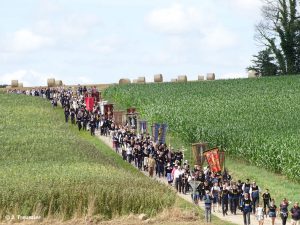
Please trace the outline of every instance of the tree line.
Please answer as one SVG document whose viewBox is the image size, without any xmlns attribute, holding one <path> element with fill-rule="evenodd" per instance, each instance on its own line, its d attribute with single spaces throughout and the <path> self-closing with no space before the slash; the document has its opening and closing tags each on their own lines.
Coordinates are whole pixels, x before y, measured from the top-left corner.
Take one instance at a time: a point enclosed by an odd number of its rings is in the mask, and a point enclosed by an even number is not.
<svg viewBox="0 0 300 225">
<path fill-rule="evenodd" d="M 262 19 L 255 27 L 255 40 L 261 45 L 263 49 L 253 56 L 252 65 L 247 68 L 247 70 L 254 70 L 262 76 L 284 75 L 300 73 L 300 15 L 298 11 L 299 0 L 263 0 L 264 4 L 262 8 Z"/>
</svg>

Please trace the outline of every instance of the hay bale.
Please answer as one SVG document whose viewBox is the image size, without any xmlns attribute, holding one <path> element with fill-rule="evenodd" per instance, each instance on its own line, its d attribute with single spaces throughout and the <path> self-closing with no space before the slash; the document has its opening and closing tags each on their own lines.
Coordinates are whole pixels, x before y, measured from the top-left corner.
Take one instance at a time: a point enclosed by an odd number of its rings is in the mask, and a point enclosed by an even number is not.
<svg viewBox="0 0 300 225">
<path fill-rule="evenodd" d="M 55 80 L 55 86 L 62 86 L 63 84 L 62 80 Z"/>
<path fill-rule="evenodd" d="M 257 78 L 258 77 L 258 73 L 254 70 L 249 70 L 248 73 L 248 78 Z"/>
<path fill-rule="evenodd" d="M 187 76 L 185 75 L 180 75 L 182 76 L 178 76 L 177 82 L 187 82 Z"/>
<path fill-rule="evenodd" d="M 55 83 L 56 85 L 55 80 L 54 78 L 49 78 L 48 80 L 47 78 L 47 83 L 48 87 L 55 87 Z"/>
<path fill-rule="evenodd" d="M 139 82 L 138 81 L 137 79 L 133 79 L 133 82 L 131 82 L 135 84 Z"/>
<path fill-rule="evenodd" d="M 154 75 L 154 82 L 157 83 L 163 82 L 163 78 L 162 74 L 156 74 L 158 75 Z"/>
<path fill-rule="evenodd" d="M 131 80 L 126 78 L 121 79 L 119 80 L 119 84 L 130 84 L 131 82 Z"/>
<path fill-rule="evenodd" d="M 207 76 L 207 80 L 215 80 L 215 74 L 213 73 L 208 73 Z"/>
<path fill-rule="evenodd" d="M 6 86 L 7 89 L 10 89 L 12 87 L 10 86 Z"/>
<path fill-rule="evenodd" d="M 198 81 L 204 81 L 205 77 L 206 76 L 200 75 L 198 75 Z"/>
<path fill-rule="evenodd" d="M 18 83 L 18 87 L 21 88 L 23 88 L 23 83 Z"/>
<path fill-rule="evenodd" d="M 12 80 L 11 83 L 11 87 L 13 88 L 18 87 L 18 80 Z"/>
<path fill-rule="evenodd" d="M 137 83 L 142 84 L 146 83 L 146 81 L 145 77 L 138 77 L 137 82 Z"/>
<path fill-rule="evenodd" d="M 171 79 L 171 82 L 175 83 L 176 81 L 177 83 L 177 79 Z"/>
</svg>

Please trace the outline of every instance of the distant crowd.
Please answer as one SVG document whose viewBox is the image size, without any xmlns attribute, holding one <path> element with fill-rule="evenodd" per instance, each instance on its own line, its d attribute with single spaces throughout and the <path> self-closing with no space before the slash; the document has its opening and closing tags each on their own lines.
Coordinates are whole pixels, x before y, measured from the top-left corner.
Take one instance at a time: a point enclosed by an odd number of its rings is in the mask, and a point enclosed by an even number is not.
<svg viewBox="0 0 300 225">
<path fill-rule="evenodd" d="M 148 173 L 150 177 L 154 176 L 164 179 L 180 193 L 185 194 L 190 194 L 193 201 L 196 204 L 203 203 L 205 207 L 205 215 L 207 223 L 211 221 L 211 211 L 220 211 L 225 217 L 229 213 L 236 215 L 239 210 L 242 212 L 245 225 L 250 225 L 250 215 L 254 214 L 259 225 L 263 225 L 265 217 L 269 217 L 274 225 L 276 217 L 280 217 L 283 225 L 287 224 L 288 217 L 291 217 L 291 225 L 300 225 L 300 208 L 298 202 L 292 203 L 284 198 L 277 206 L 268 189 L 262 190 L 255 181 L 250 182 L 249 178 L 243 182 L 240 180 L 234 181 L 228 171 L 216 173 L 211 172 L 209 167 L 202 168 L 198 165 L 192 166 L 185 158 L 181 150 L 175 150 L 163 143 L 155 143 L 149 133 L 138 134 L 133 123 L 127 122 L 119 126 L 115 125 L 112 115 L 109 111 L 105 116 L 98 104 L 95 104 L 92 110 L 88 111 L 84 102 L 84 98 L 88 96 L 93 96 L 98 90 L 94 87 L 88 88 L 78 85 L 78 89 L 50 88 L 33 89 L 24 91 L 14 90 L 7 91 L 11 93 L 24 94 L 33 96 L 37 96 L 50 100 L 53 107 L 61 106 L 64 110 L 65 123 L 70 123 L 77 126 L 79 131 L 84 130 L 89 131 L 91 135 L 97 134 L 111 137 L 114 150 L 121 155 L 124 160 L 135 166 L 140 170 Z"/>
</svg>

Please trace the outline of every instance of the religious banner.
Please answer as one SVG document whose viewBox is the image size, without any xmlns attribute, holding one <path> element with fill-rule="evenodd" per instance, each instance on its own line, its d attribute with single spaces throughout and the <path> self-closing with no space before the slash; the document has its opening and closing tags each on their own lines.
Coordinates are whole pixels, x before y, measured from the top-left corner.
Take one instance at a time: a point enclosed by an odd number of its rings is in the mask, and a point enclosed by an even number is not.
<svg viewBox="0 0 300 225">
<path fill-rule="evenodd" d="M 147 133 L 147 121 L 139 121 L 139 132 L 142 134 Z"/>
<path fill-rule="evenodd" d="M 128 121 L 127 121 L 129 126 L 133 129 L 137 129 L 137 114 L 127 114 L 127 117 Z"/>
<path fill-rule="evenodd" d="M 153 131 L 154 135 L 153 135 L 155 143 L 156 142 L 158 142 L 162 144 L 165 144 L 166 140 L 167 128 L 167 124 L 163 124 L 155 123 L 153 127 Z"/>
<path fill-rule="evenodd" d="M 104 106 L 104 114 L 106 119 L 112 119 L 113 115 L 113 104 L 107 104 L 105 105 Z"/>
<path fill-rule="evenodd" d="M 219 153 L 220 165 L 221 169 L 225 169 L 225 152 L 223 151 L 219 151 Z"/>
<path fill-rule="evenodd" d="M 194 143 L 196 144 L 192 144 L 192 150 L 196 166 L 197 165 L 198 165 L 202 167 L 205 159 L 204 154 L 204 153 L 208 148 L 208 143 Z"/>
<path fill-rule="evenodd" d="M 124 124 L 124 120 L 123 120 L 125 112 L 126 111 L 113 111 L 113 119 L 116 126 L 120 126 Z"/>
<path fill-rule="evenodd" d="M 219 153 L 219 149 L 217 148 L 213 149 L 212 149 L 204 153 L 205 156 L 208 164 L 209 165 L 212 172 L 220 172 L 222 169 L 220 163 Z"/>
<path fill-rule="evenodd" d="M 93 112 L 94 102 L 94 98 L 92 97 L 86 97 L 85 99 L 86 109 L 91 112 L 92 110 Z"/>
</svg>

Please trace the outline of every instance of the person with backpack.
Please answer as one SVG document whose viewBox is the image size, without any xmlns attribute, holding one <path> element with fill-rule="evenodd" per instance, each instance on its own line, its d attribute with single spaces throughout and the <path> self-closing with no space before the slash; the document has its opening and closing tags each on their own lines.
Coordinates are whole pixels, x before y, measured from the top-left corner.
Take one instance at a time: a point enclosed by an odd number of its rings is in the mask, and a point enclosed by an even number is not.
<svg viewBox="0 0 300 225">
<path fill-rule="evenodd" d="M 205 218 L 207 223 L 210 222 L 211 222 L 211 212 L 213 197 L 211 196 L 209 191 L 207 190 L 204 197 L 203 198 L 205 206 Z"/>
<path fill-rule="evenodd" d="M 286 225 L 286 224 L 288 217 L 288 208 L 289 204 L 286 198 L 284 198 L 280 205 L 280 214 L 282 221 L 282 225 Z"/>
<path fill-rule="evenodd" d="M 252 211 L 252 202 L 249 196 L 249 193 L 245 193 L 244 196 L 244 197 L 241 203 L 241 209 L 243 213 L 244 223 L 244 225 L 250 225 L 250 215 Z"/>
</svg>

